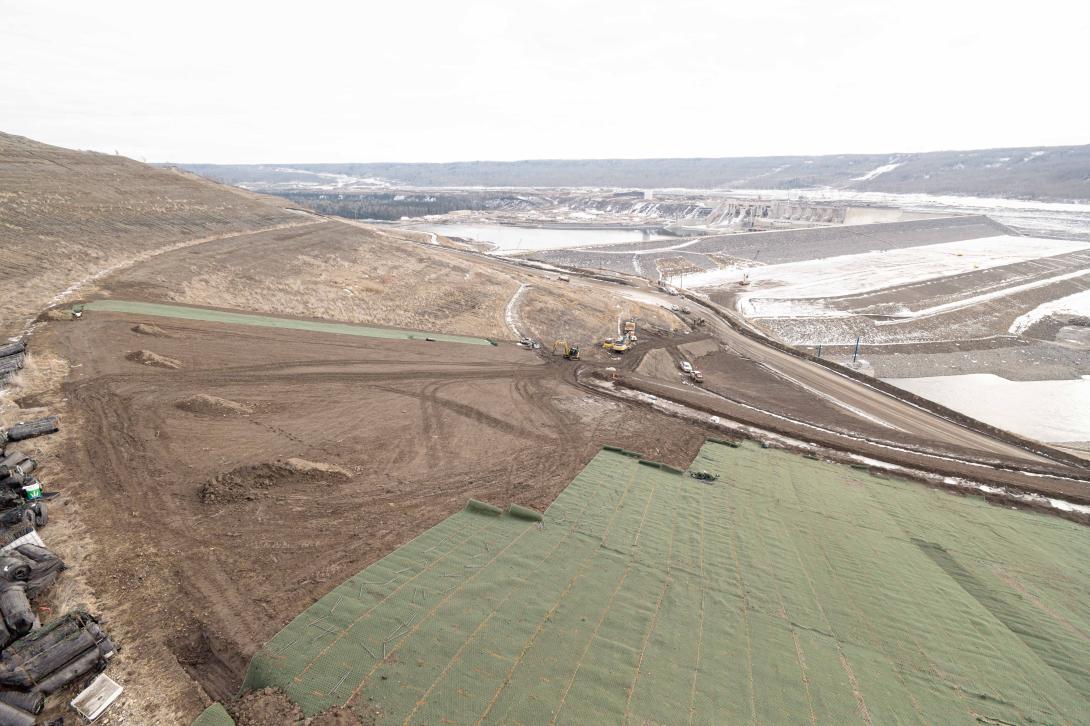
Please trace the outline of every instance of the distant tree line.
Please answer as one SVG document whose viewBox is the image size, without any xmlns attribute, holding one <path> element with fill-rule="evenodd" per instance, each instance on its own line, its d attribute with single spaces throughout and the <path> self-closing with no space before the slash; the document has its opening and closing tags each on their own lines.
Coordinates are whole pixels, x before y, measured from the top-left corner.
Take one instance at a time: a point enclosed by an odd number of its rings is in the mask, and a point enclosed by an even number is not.
<svg viewBox="0 0 1090 726">
<path fill-rule="evenodd" d="M 670 188 L 798 189 L 815 187 L 905 193 L 954 194 L 1064 200 L 1090 200 L 1090 145 L 1059 147 L 1030 147 L 918 153 L 671 159 L 534 160 L 506 162 L 404 163 L 270 165 L 187 165 L 190 170 L 233 184 L 284 184 L 313 182 L 315 173 L 384 179 L 393 183 L 419 187 L 488 187 L 561 188 L 565 187 Z M 473 199 L 464 199 L 461 204 L 481 204 Z"/>
<path fill-rule="evenodd" d="M 395 221 L 404 217 L 415 217 L 443 214 L 461 210 L 477 211 L 481 210 L 525 208 L 532 205 L 525 200 L 508 195 L 483 193 L 423 194 L 408 194 L 396 192 L 341 193 L 284 191 L 278 194 L 302 206 L 323 214 L 335 215 L 353 219 L 369 219 Z"/>
</svg>

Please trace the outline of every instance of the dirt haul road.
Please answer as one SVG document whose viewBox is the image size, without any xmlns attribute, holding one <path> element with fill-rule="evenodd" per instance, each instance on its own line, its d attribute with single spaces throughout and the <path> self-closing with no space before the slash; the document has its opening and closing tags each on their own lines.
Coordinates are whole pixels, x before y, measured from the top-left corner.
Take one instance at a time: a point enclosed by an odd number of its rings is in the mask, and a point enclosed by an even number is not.
<svg viewBox="0 0 1090 726">
<path fill-rule="evenodd" d="M 1043 457 L 988 435 L 943 418 L 931 412 L 806 360 L 776 349 L 744 335 L 723 320 L 717 311 L 690 300 L 683 300 L 684 304 L 694 311 L 693 315 L 707 319 L 710 328 L 726 349 L 765 368 L 769 375 L 811 392 L 814 396 L 834 403 L 865 421 L 878 424 L 914 436 L 969 449 L 1032 461 L 1045 461 Z M 676 299 L 666 295 L 657 295 L 665 305 L 675 304 Z M 610 284 L 594 281 L 599 285 Z M 799 411 L 807 418 L 806 411 Z"/>
</svg>

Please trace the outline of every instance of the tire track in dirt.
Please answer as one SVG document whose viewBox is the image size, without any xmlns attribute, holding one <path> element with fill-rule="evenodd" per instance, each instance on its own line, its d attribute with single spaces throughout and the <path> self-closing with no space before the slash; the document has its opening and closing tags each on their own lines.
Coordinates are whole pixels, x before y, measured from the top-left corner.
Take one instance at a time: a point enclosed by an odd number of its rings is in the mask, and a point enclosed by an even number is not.
<svg viewBox="0 0 1090 726">
<path fill-rule="evenodd" d="M 445 409 L 477 423 L 481 423 L 511 436 L 532 438 L 541 437 L 539 433 L 516 425 L 492 415 L 470 405 L 439 396 L 437 390 L 451 382 L 434 383 L 422 392 L 413 392 L 380 385 L 373 386 L 373 388 L 416 398 L 431 406 L 436 406 L 434 410 Z M 441 417 L 434 415 L 430 417 L 435 421 L 433 430 L 441 430 Z"/>
</svg>

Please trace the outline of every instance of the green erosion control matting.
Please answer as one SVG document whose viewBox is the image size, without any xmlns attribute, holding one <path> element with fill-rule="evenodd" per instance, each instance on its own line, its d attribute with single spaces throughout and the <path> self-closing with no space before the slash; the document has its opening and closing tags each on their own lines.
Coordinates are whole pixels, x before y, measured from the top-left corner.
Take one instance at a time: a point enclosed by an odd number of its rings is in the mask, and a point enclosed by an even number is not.
<svg viewBox="0 0 1090 726">
<path fill-rule="evenodd" d="M 303 330 L 308 331 L 389 339 L 423 340 L 430 338 L 436 341 L 483 345 L 494 345 L 485 338 L 374 327 L 351 324 L 309 321 L 173 305 L 104 299 L 90 302 L 83 306 L 85 310 L 115 312 L 253 326 Z"/>
<path fill-rule="evenodd" d="M 214 703 L 202 712 L 193 723 L 192 726 L 235 726 L 235 722 L 222 705 L 218 703 Z"/>
<path fill-rule="evenodd" d="M 333 704 L 349 704 L 385 724 L 699 724 L 1086 723 L 1090 718 L 1090 538 L 1086 529 L 1064 520 L 1008 509 L 776 450 L 708 443 L 690 468 L 721 474 L 712 485 L 650 465 L 616 451 L 601 451 L 561 495 L 541 522 L 477 507 L 456 514 L 338 587 L 293 621 L 253 658 L 246 687 L 280 686 L 309 716 Z"/>
</svg>

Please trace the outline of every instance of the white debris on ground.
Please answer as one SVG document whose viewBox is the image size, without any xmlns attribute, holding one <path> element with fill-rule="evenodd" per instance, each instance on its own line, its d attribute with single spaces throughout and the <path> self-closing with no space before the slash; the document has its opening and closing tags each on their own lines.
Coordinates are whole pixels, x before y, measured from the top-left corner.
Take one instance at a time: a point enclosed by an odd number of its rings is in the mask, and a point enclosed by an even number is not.
<svg viewBox="0 0 1090 726">
<path fill-rule="evenodd" d="M 934 279 L 1087 249 L 1090 245 L 1084 242 L 1017 236 L 999 235 L 985 238 L 768 265 L 748 269 L 752 291 L 740 296 L 739 310 L 749 317 L 843 316 L 849 313 L 827 309 L 818 301 L 807 302 L 808 299 L 843 296 Z M 686 277 L 689 288 L 706 288 L 738 282 L 741 272 L 734 267 L 695 273 Z"/>
<path fill-rule="evenodd" d="M 1037 322 L 1053 314 L 1076 315 L 1090 316 L 1090 289 L 1041 304 L 1029 312 L 1017 318 L 1009 328 L 1009 332 L 1013 334 L 1020 334 Z"/>
<path fill-rule="evenodd" d="M 1090 440 L 1090 375 L 1074 380 L 1010 381 L 995 374 L 974 374 L 917 378 L 885 379 L 888 383 L 931 400 L 984 422 L 1039 441 L 1058 443 Z"/>
</svg>

